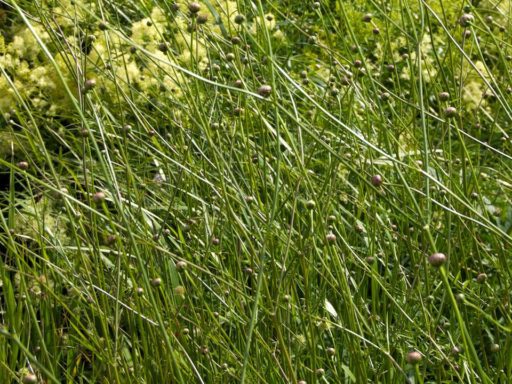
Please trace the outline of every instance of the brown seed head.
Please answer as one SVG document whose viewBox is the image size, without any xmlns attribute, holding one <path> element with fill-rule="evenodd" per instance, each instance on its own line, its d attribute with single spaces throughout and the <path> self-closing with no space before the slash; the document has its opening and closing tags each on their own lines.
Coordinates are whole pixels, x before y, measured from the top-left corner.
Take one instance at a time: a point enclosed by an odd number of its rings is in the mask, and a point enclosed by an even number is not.
<svg viewBox="0 0 512 384">
<path fill-rule="evenodd" d="M 187 267 L 187 263 L 185 261 L 181 260 L 177 262 L 175 266 L 177 271 L 182 271 L 186 269 Z"/>
<path fill-rule="evenodd" d="M 335 234 L 331 233 L 330 233 L 326 235 L 326 239 L 328 243 L 334 243 L 336 242 L 336 238 Z"/>
<path fill-rule="evenodd" d="M 383 179 L 381 175 L 377 174 L 377 175 L 372 176 L 371 180 L 371 184 L 376 187 L 380 187 L 382 185 L 383 181 Z"/>
<path fill-rule="evenodd" d="M 105 193 L 101 191 L 97 192 L 93 195 L 93 201 L 97 203 L 100 202 L 104 201 L 106 197 Z"/>
<path fill-rule="evenodd" d="M 407 353 L 406 358 L 407 363 L 414 365 L 419 363 L 422 359 L 422 355 L 417 351 L 411 351 Z"/>
<path fill-rule="evenodd" d="M 464 13 L 460 18 L 459 20 L 459 24 L 463 27 L 467 27 L 471 25 L 471 24 L 474 20 L 474 16 L 468 13 Z"/>
<path fill-rule="evenodd" d="M 34 384 L 38 383 L 37 375 L 30 373 L 23 377 L 22 382 L 24 384 Z"/>
<path fill-rule="evenodd" d="M 483 273 L 480 273 L 478 274 L 476 279 L 477 283 L 482 284 L 487 280 L 487 274 Z"/>
<path fill-rule="evenodd" d="M 239 14 L 235 16 L 234 21 L 235 23 L 239 25 L 243 23 L 245 21 L 245 17 L 242 15 Z"/>
<path fill-rule="evenodd" d="M 94 79 L 89 79 L 85 81 L 84 86 L 85 91 L 89 91 L 96 87 L 96 80 Z"/>
<path fill-rule="evenodd" d="M 191 2 L 193 3 L 189 3 L 188 7 L 189 11 L 193 14 L 197 14 L 200 10 L 201 7 L 199 3 L 195 2 Z"/>
<path fill-rule="evenodd" d="M 206 24 L 208 20 L 208 15 L 204 14 L 202 14 L 197 17 L 197 23 L 200 24 Z"/>
<path fill-rule="evenodd" d="M 27 170 L 29 167 L 29 163 L 26 161 L 21 161 L 16 164 L 18 168 L 20 168 L 22 170 Z"/>
<path fill-rule="evenodd" d="M 447 92 L 440 92 L 438 96 L 440 101 L 446 101 L 450 98 L 450 94 Z"/>
<path fill-rule="evenodd" d="M 263 97 L 268 97 L 271 95 L 272 91 L 272 90 L 271 86 L 267 85 L 263 85 L 258 88 L 258 94 Z"/>
<path fill-rule="evenodd" d="M 437 252 L 430 255 L 428 259 L 429 264 L 433 266 L 434 267 L 439 267 L 443 265 L 446 262 L 447 258 L 445 254 Z"/>
<path fill-rule="evenodd" d="M 445 116 L 449 118 L 452 117 L 454 117 L 457 113 L 457 109 L 454 107 L 450 106 L 446 108 L 444 112 Z"/>
</svg>

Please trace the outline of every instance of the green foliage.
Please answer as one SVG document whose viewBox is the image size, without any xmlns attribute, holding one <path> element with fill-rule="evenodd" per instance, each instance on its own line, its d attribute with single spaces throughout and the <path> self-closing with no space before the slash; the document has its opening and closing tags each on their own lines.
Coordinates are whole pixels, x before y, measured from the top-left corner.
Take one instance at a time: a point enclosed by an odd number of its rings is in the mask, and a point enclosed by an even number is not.
<svg viewBox="0 0 512 384">
<path fill-rule="evenodd" d="M 511 269 L 508 254 L 512 242 L 511 159 L 510 2 L 389 1 L 384 3 L 362 1 L 274 2 L 198 1 L 198 5 L 183 1 L 118 1 L 40 0 L 11 2 L 0 8 L 0 81 L 0 258 L 0 381 L 79 382 L 145 383 L 162 382 L 247 383 L 302 382 L 508 382 L 512 377 Z M 444 252 L 448 261 L 437 268 L 429 264 L 429 254 Z"/>
</svg>

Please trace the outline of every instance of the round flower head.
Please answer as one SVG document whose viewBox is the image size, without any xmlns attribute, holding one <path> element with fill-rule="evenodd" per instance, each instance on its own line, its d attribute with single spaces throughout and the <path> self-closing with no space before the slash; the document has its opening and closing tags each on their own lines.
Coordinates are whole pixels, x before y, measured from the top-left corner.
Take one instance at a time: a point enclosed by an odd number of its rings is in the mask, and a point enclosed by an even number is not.
<svg viewBox="0 0 512 384">
<path fill-rule="evenodd" d="M 429 256 L 428 260 L 429 264 L 433 266 L 434 267 L 439 267 L 443 265 L 446 262 L 447 258 L 445 254 L 441 253 L 433 253 L 433 254 Z"/>
<path fill-rule="evenodd" d="M 96 87 L 96 80 L 94 79 L 89 79 L 85 81 L 84 86 L 85 91 L 89 91 Z"/>
<path fill-rule="evenodd" d="M 373 186 L 378 187 L 382 185 L 383 181 L 382 176 L 377 174 L 377 175 L 372 176 L 371 181 L 371 182 Z"/>
<path fill-rule="evenodd" d="M 411 351 L 407 353 L 406 358 L 407 363 L 414 365 L 419 363 L 422 359 L 422 355 L 417 351 Z"/>
<path fill-rule="evenodd" d="M 21 161 L 17 163 L 17 166 L 22 170 L 27 170 L 29 167 L 29 163 L 26 161 Z"/>
<path fill-rule="evenodd" d="M 463 27 L 467 27 L 470 26 L 474 19 L 474 16 L 468 13 L 464 13 L 460 18 L 459 20 L 459 24 Z"/>
<path fill-rule="evenodd" d="M 193 2 L 188 5 L 188 7 L 189 11 L 193 14 L 197 14 L 200 10 L 200 4 L 196 2 Z"/>
<path fill-rule="evenodd" d="M 239 25 L 243 23 L 245 21 L 245 17 L 243 15 L 239 14 L 235 16 L 234 21 L 235 23 Z"/>
<path fill-rule="evenodd" d="M 96 202 L 100 202 L 105 200 L 106 196 L 104 192 L 98 191 L 100 192 L 96 192 L 93 196 L 93 201 Z"/>
<path fill-rule="evenodd" d="M 454 117 L 457 113 L 457 109 L 454 107 L 450 106 L 446 108 L 444 112 L 445 116 L 449 118 L 452 117 Z"/>
<path fill-rule="evenodd" d="M 272 91 L 272 90 L 271 86 L 267 85 L 263 85 L 258 88 L 258 94 L 263 97 L 268 97 L 271 95 Z"/>
</svg>

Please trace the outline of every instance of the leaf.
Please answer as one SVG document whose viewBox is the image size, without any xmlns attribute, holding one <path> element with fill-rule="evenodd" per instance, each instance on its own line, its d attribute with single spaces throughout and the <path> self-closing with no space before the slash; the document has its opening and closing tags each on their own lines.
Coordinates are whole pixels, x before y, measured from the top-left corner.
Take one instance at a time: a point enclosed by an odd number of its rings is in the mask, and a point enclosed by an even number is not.
<svg viewBox="0 0 512 384">
<path fill-rule="evenodd" d="M 354 375 L 351 371 L 349 367 L 343 364 L 341 365 L 342 369 L 351 381 L 351 382 L 355 383 L 356 381 L 356 379 Z"/>
<path fill-rule="evenodd" d="M 331 303 L 326 299 L 325 300 L 325 308 L 329 314 L 335 318 L 338 318 L 338 315 L 335 309 Z"/>
</svg>

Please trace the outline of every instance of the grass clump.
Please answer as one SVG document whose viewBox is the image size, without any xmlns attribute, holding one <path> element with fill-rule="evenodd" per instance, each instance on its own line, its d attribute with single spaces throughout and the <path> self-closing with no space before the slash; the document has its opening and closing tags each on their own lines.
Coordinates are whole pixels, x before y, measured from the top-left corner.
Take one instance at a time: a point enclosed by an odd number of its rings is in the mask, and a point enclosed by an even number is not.
<svg viewBox="0 0 512 384">
<path fill-rule="evenodd" d="M 385 5 L 363 1 L 303 3 L 208 1 L 99 2 L 83 0 L 11 1 L 0 4 L 0 211 L 0 378 L 2 382 L 198 382 L 203 383 L 426 382 L 508 382 L 512 377 L 510 296 L 512 279 L 509 252 L 512 241 L 511 169 L 510 2 L 391 2 Z"/>
</svg>

